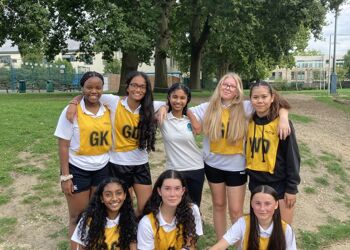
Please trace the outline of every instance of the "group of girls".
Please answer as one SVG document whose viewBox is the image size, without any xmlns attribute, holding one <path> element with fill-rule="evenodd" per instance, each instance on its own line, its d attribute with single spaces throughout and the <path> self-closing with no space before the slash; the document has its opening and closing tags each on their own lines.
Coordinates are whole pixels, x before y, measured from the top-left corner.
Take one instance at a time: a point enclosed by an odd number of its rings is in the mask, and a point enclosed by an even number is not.
<svg viewBox="0 0 350 250">
<path fill-rule="evenodd" d="M 228 73 L 220 80 L 209 102 L 187 109 L 191 96 L 190 90 L 183 84 L 174 84 L 168 91 L 167 108 L 160 102 L 154 102 L 148 76 L 141 72 L 134 72 L 127 78 L 126 85 L 127 98 L 110 95 L 102 95 L 103 77 L 95 72 L 87 72 L 81 80 L 83 96 L 74 99 L 61 115 L 55 134 L 59 139 L 59 149 L 61 172 L 61 186 L 67 200 L 69 212 L 69 233 L 72 237 L 71 248 L 84 247 L 88 249 L 115 249 L 136 249 L 136 241 L 138 249 L 194 249 L 199 236 L 203 234 L 200 220 L 199 209 L 205 173 L 212 193 L 214 226 L 218 242 L 212 249 L 224 249 L 229 245 L 241 240 L 241 248 L 257 249 L 264 244 L 271 249 L 295 249 L 295 240 L 290 228 L 284 221 L 291 224 L 299 179 L 299 165 L 300 159 L 292 125 L 288 120 L 289 105 L 267 83 L 259 82 L 252 85 L 250 92 L 251 101 L 243 101 L 243 86 L 238 74 Z M 156 127 L 153 113 L 162 105 L 158 115 L 160 130 L 162 134 L 166 155 L 166 171 L 160 175 L 152 190 L 147 151 L 154 149 Z M 251 217 L 242 217 L 247 175 L 251 192 Z M 204 134 L 203 156 L 196 144 L 192 133 L 201 126 Z M 137 231 L 130 196 L 131 187 L 135 191 L 137 202 L 136 216 L 141 218 Z M 227 205 L 233 227 L 226 233 L 226 209 Z M 279 240 L 285 238 L 283 248 L 272 248 L 277 244 L 267 239 Z M 105 179 L 96 191 L 96 185 Z M 79 225 L 75 226 L 81 213 Z M 111 230 L 117 234 L 112 235 Z"/>
</svg>

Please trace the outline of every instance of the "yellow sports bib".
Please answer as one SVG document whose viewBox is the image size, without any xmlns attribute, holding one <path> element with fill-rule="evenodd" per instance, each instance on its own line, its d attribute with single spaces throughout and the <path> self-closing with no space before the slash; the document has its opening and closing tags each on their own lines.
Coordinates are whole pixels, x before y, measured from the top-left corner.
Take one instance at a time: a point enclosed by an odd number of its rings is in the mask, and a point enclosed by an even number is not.
<svg viewBox="0 0 350 250">
<path fill-rule="evenodd" d="M 105 234 L 104 232 L 105 238 L 105 243 L 107 244 L 108 250 L 118 250 L 121 248 L 117 247 L 119 248 L 115 247 L 118 245 L 119 241 L 119 225 L 116 225 L 110 228 L 105 228 Z M 89 218 L 88 223 L 89 225 L 91 222 L 91 218 Z"/>
<path fill-rule="evenodd" d="M 248 249 L 248 245 L 250 226 L 250 217 L 251 216 L 248 215 L 244 216 L 245 221 L 246 225 L 246 226 L 243 243 L 243 250 L 247 250 Z M 268 246 L 269 240 L 269 238 L 260 237 L 259 240 L 259 250 L 266 250 Z M 283 221 L 281 221 L 282 223 L 283 233 L 284 231 L 285 233 L 287 224 Z"/>
<path fill-rule="evenodd" d="M 116 152 L 125 152 L 133 150 L 138 148 L 139 142 L 139 126 L 138 128 L 139 120 L 139 114 L 134 114 L 127 110 L 121 103 L 121 101 L 119 101 L 116 112 L 115 117 L 115 143 L 114 148 Z"/>
<path fill-rule="evenodd" d="M 254 121 L 252 120 L 249 122 L 246 148 L 246 168 L 257 171 L 268 172 L 272 174 L 274 173 L 275 166 L 278 146 L 279 144 L 279 138 L 277 132 L 277 126 L 279 122 L 279 118 L 277 118 L 268 124 L 264 125 L 255 125 Z M 255 128 L 255 133 L 253 132 Z"/>
<path fill-rule="evenodd" d="M 80 144 L 79 151 L 76 153 L 79 155 L 98 155 L 106 153 L 109 151 L 112 145 L 112 127 L 110 119 L 110 112 L 107 107 L 102 117 L 93 117 L 88 115 L 83 112 L 81 106 L 77 105 L 78 124 L 79 128 L 80 136 Z"/>
<path fill-rule="evenodd" d="M 109 250 L 116 250 L 121 248 L 116 248 L 117 243 L 118 245 L 119 237 L 119 228 L 117 224 L 116 226 L 109 228 L 105 228 L 105 242 L 107 245 Z"/>
<path fill-rule="evenodd" d="M 178 230 L 177 228 L 169 232 L 164 231 L 164 230 L 161 226 L 157 232 L 156 221 L 152 213 L 151 213 L 147 215 L 150 220 L 151 223 L 154 236 L 154 244 L 155 250 L 165 250 L 170 248 L 172 249 L 179 250 L 182 248 L 183 244 L 183 239 L 181 231 L 178 238 L 176 238 L 176 237 Z M 180 229 L 182 232 L 182 226 L 181 224 Z"/>
<path fill-rule="evenodd" d="M 218 154 L 243 154 L 243 139 L 242 139 L 238 141 L 234 144 L 233 145 L 228 143 L 227 138 L 227 131 L 229 124 L 229 110 L 227 109 L 223 109 L 222 112 L 222 138 L 219 140 L 214 142 L 210 142 L 210 152 Z"/>
</svg>

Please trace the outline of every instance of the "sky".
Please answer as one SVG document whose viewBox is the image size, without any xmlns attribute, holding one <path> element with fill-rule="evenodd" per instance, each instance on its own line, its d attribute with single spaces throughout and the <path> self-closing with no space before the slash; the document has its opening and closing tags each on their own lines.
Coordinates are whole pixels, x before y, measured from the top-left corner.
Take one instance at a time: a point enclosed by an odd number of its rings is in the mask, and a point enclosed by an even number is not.
<svg viewBox="0 0 350 250">
<path fill-rule="evenodd" d="M 348 0 L 348 3 L 342 5 L 341 8 L 340 14 L 337 21 L 337 32 L 336 53 L 337 56 L 341 56 L 345 55 L 350 48 L 350 4 Z M 311 50 L 316 50 L 321 51 L 321 53 L 325 55 L 329 55 L 329 47 L 330 35 L 332 35 L 331 43 L 332 47 L 331 50 L 331 54 L 333 54 L 334 32 L 334 24 L 335 22 L 334 13 L 329 12 L 327 15 L 326 21 L 328 25 L 324 26 L 322 31 L 323 39 L 315 41 L 314 37 L 310 39 L 307 49 Z"/>
</svg>

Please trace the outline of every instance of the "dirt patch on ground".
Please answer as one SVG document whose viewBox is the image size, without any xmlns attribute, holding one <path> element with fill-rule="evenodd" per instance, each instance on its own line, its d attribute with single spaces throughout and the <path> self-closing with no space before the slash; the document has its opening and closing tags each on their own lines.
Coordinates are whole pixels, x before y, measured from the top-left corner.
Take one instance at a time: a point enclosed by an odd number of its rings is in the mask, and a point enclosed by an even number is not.
<svg viewBox="0 0 350 250">
<path fill-rule="evenodd" d="M 297 205 L 293 227 L 298 235 L 300 230 L 307 230 L 316 231 L 318 226 L 327 224 L 330 216 L 341 221 L 349 220 L 349 209 L 345 203 L 348 198 L 346 194 L 350 192 L 350 185 L 338 175 L 332 173 L 327 170 L 327 162 L 322 157 L 326 154 L 330 154 L 337 158 L 339 164 L 345 170 L 346 175 L 350 176 L 350 115 L 316 101 L 311 96 L 301 95 L 287 95 L 286 97 L 292 105 L 291 113 L 306 116 L 312 119 L 310 123 L 293 122 L 295 127 L 299 145 L 306 145 L 310 152 L 310 157 L 317 159 L 316 166 L 312 167 L 303 161 L 301 168 L 302 183 L 299 188 L 300 192 L 297 199 Z M 68 222 L 68 212 L 63 194 L 59 194 L 60 190 L 58 183 L 53 183 L 57 188 L 57 193 L 53 197 L 59 201 L 56 205 L 41 207 L 34 203 L 27 204 L 23 203 L 23 198 L 36 194 L 31 188 L 39 182 L 34 175 L 26 175 L 14 174 L 15 181 L 11 186 L 1 190 L 11 189 L 11 200 L 6 205 L 0 205 L 1 217 L 17 217 L 16 230 L 7 236 L 6 241 L 0 242 L 0 249 L 57 249 L 59 243 L 65 240 L 65 228 Z M 165 157 L 162 143 L 157 143 L 156 152 L 151 153 L 150 161 L 153 180 L 164 170 Z M 212 208 L 209 187 L 205 184 L 201 208 L 204 221 L 212 223 Z M 44 168 L 48 157 L 44 156 L 40 157 L 34 156 L 27 152 L 21 152 L 18 157 L 23 161 L 17 167 L 23 164 Z M 332 250 L 350 249 L 350 240 L 338 242 L 324 248 Z M 314 180 L 318 177 L 326 177 L 328 185 L 319 184 Z M 316 192 L 310 193 L 305 191 L 306 187 L 313 188 Z M 246 203 L 244 212 L 248 212 L 248 203 Z M 246 201 L 250 199 L 247 194 Z"/>
</svg>

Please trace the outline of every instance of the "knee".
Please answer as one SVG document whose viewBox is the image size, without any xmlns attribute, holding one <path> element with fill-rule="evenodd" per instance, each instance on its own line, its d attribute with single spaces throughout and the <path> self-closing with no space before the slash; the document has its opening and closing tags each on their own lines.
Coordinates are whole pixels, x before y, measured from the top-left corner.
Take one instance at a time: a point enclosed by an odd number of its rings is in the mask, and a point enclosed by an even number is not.
<svg viewBox="0 0 350 250">
<path fill-rule="evenodd" d="M 213 208 L 216 210 L 224 211 L 226 209 L 226 205 L 227 206 L 225 201 L 213 201 Z"/>
</svg>

